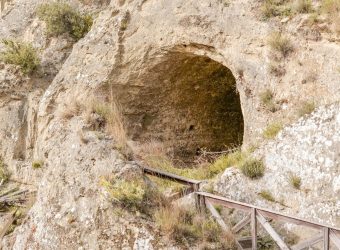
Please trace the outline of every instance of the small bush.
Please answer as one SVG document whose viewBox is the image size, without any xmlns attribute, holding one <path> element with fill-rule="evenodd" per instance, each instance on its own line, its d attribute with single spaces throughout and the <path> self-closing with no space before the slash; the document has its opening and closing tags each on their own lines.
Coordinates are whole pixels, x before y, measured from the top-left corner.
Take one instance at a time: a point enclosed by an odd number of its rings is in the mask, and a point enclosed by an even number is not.
<svg viewBox="0 0 340 250">
<path fill-rule="evenodd" d="M 259 197 L 260 196 L 264 199 L 271 202 L 275 202 L 276 201 L 274 197 L 273 196 L 270 191 L 266 190 L 263 190 L 259 193 Z"/>
<path fill-rule="evenodd" d="M 62 35 L 60 34 L 68 33 L 73 39 L 78 40 L 82 38 L 87 34 L 90 29 L 92 25 L 93 21 L 91 16 L 86 14 L 84 16 L 75 10 L 68 4 L 60 2 L 55 2 L 51 3 L 41 4 L 38 8 L 37 13 L 39 18 L 45 22 L 47 26 L 47 31 L 48 35 L 55 36 Z"/>
<path fill-rule="evenodd" d="M 311 0 L 297 0 L 296 3 L 295 10 L 299 13 L 309 13 L 313 11 L 313 8 Z"/>
<path fill-rule="evenodd" d="M 283 57 L 287 57 L 289 53 L 293 51 L 293 47 L 289 39 L 289 38 L 278 32 L 275 32 L 271 34 L 271 35 L 268 42 L 272 50 L 277 52 Z"/>
<path fill-rule="evenodd" d="M 266 19 L 277 16 L 288 16 L 292 15 L 290 6 L 287 3 L 289 2 L 285 0 L 265 0 L 261 8 L 262 16 L 265 20 Z"/>
<path fill-rule="evenodd" d="M 32 164 L 32 168 L 37 169 L 42 168 L 42 167 L 44 164 L 44 162 L 40 160 L 35 160 L 37 161 L 33 161 Z"/>
<path fill-rule="evenodd" d="M 2 157 L 0 155 L 0 182 L 5 182 L 9 180 L 10 176 L 10 174 L 7 169 L 7 165 L 4 162 Z"/>
<path fill-rule="evenodd" d="M 303 102 L 301 106 L 298 110 L 297 112 L 299 117 L 300 117 L 310 114 L 315 110 L 316 106 L 316 104 L 314 102 L 310 101 L 305 101 L 307 102 Z"/>
<path fill-rule="evenodd" d="M 264 175 L 265 167 L 262 161 L 250 158 L 246 160 L 240 167 L 241 172 L 246 176 L 252 179 L 256 178 L 261 177 Z"/>
<path fill-rule="evenodd" d="M 277 104 L 275 102 L 274 98 L 274 94 L 269 88 L 261 93 L 260 94 L 260 100 L 262 105 L 268 110 L 272 112 L 276 112 L 279 109 Z"/>
<path fill-rule="evenodd" d="M 282 130 L 283 126 L 281 123 L 273 123 L 269 125 L 268 125 L 264 131 L 263 130 L 263 134 L 264 138 L 268 139 L 272 139 L 275 138 L 276 135 Z"/>
<path fill-rule="evenodd" d="M 296 189 L 300 189 L 301 185 L 301 178 L 299 176 L 292 174 L 290 174 L 289 177 L 289 181 L 293 188 L 294 187 Z"/>
<path fill-rule="evenodd" d="M 2 42 L 3 43 L 5 47 L 5 51 L 0 53 L 0 60 L 8 64 L 11 64 L 18 65 L 23 73 L 26 74 L 30 74 L 34 72 L 39 67 L 40 61 L 38 57 L 35 49 L 29 44 L 22 42 L 7 39 L 3 39 Z"/>
<path fill-rule="evenodd" d="M 166 206 L 167 202 L 164 196 L 156 189 L 145 184 L 145 182 L 141 179 L 134 178 L 129 180 L 117 179 L 110 180 L 102 179 L 101 184 L 106 190 L 110 195 L 113 200 L 120 203 L 124 207 L 130 210 L 134 211 L 138 211 L 146 215 L 151 215 L 154 209 L 159 207 Z"/>
</svg>

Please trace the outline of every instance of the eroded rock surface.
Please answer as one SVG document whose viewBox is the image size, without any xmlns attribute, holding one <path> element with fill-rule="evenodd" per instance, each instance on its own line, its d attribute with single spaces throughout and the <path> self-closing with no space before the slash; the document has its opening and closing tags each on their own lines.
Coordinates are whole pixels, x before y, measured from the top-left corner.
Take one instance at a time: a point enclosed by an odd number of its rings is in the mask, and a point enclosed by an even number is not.
<svg viewBox="0 0 340 250">
<path fill-rule="evenodd" d="M 239 93 L 244 124 L 243 144 L 248 145 L 263 139 L 261 134 L 265 125 L 274 120 L 289 120 L 303 101 L 317 99 L 319 105 L 334 103 L 340 99 L 339 72 L 340 48 L 337 40 L 330 41 L 321 37 L 310 39 L 298 31 L 302 27 L 300 15 L 284 25 L 273 22 L 262 22 L 258 16 L 259 2 L 250 0 L 230 1 L 227 5 L 221 1 L 169 0 L 111 1 L 109 6 L 102 8 L 79 5 L 84 9 L 101 10 L 90 32 L 73 46 L 64 36 L 48 40 L 44 35 L 44 25 L 37 20 L 34 13 L 36 5 L 44 1 L 17 0 L 0 21 L 0 37 L 16 37 L 30 42 L 41 51 L 44 75 L 38 79 L 28 79 L 16 73 L 11 66 L 0 66 L 0 150 L 15 178 L 25 182 L 31 182 L 37 189 L 37 199 L 24 223 L 3 241 L 4 249 L 172 249 L 171 244 L 160 236 L 153 223 L 132 214 L 118 215 L 99 182 L 102 177 L 113 175 L 131 166 L 116 148 L 114 137 L 100 137 L 93 131 L 89 130 L 82 117 L 76 116 L 66 120 L 61 115 L 75 99 L 85 105 L 91 95 L 96 94 L 105 99 L 112 89 L 113 96 L 124 90 L 127 97 L 136 97 L 144 90 L 163 83 L 157 81 L 157 75 L 168 74 L 166 64 L 160 73 L 151 71 L 171 53 L 187 54 L 207 57 L 228 68 L 235 79 L 236 89 Z M 265 206 L 273 206 L 259 199 L 256 194 L 261 187 L 269 189 L 290 208 L 287 212 L 311 219 L 339 225 L 339 133 L 339 105 L 335 104 L 320 108 L 311 118 L 302 120 L 286 128 L 277 139 L 256 152 L 265 156 L 267 171 L 263 179 L 251 182 L 234 169 L 228 169 L 216 183 L 216 190 L 228 197 Z M 272 54 L 267 44 L 268 35 L 274 30 L 280 30 L 289 36 L 294 46 L 292 54 L 281 63 L 287 73 L 281 76 L 276 76 L 270 73 Z M 273 89 L 280 108 L 278 112 L 272 113 L 263 108 L 260 102 L 260 93 L 268 88 Z M 291 189 L 286 178 L 291 171 L 303 178 L 301 191 Z M 44 167 L 37 170 L 31 169 L 31 162 L 37 159 L 44 161 Z M 122 106 L 127 110 L 132 106 Z M 173 108 L 169 113 L 177 113 Z M 277 204 L 276 209 L 283 208 Z"/>
</svg>

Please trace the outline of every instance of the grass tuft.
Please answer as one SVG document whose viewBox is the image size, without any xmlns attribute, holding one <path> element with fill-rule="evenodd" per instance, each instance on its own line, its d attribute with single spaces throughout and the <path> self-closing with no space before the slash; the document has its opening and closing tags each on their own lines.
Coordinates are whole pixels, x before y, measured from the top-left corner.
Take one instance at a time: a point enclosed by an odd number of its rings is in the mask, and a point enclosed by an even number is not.
<svg viewBox="0 0 340 250">
<path fill-rule="evenodd" d="M 84 37 L 88 32 L 92 26 L 93 20 L 91 16 L 87 14 L 81 14 L 76 10 L 72 8 L 69 4 L 61 2 L 54 2 L 52 3 L 41 4 L 38 8 L 37 13 L 39 18 L 45 22 L 47 27 L 47 34 L 53 36 L 57 36 L 66 33 L 68 33 L 73 39 L 78 40 Z"/>
<path fill-rule="evenodd" d="M 264 199 L 271 202 L 276 202 L 275 198 L 273 196 L 270 191 L 266 190 L 262 190 L 259 194 L 259 196 L 260 196 Z"/>
<path fill-rule="evenodd" d="M 27 74 L 31 74 L 35 71 L 36 71 L 40 64 L 40 60 L 37 55 L 36 51 L 33 47 L 32 45 L 22 42 L 12 40 L 8 39 L 3 39 L 2 42 L 3 43 L 5 47 L 5 51 L 0 53 L 0 60 L 8 64 L 11 64 L 18 65 L 23 73 L 27 75 Z"/>
<path fill-rule="evenodd" d="M 294 187 L 294 188 L 299 190 L 301 187 L 301 177 L 298 176 L 294 174 L 290 174 L 289 177 L 289 181 L 292 187 Z"/>
<path fill-rule="evenodd" d="M 262 161 L 251 158 L 248 158 L 240 167 L 241 172 L 246 176 L 252 179 L 258 178 L 263 176 L 264 175 L 265 167 Z"/>
<path fill-rule="evenodd" d="M 42 167 L 44 164 L 45 163 L 41 160 L 35 160 L 37 161 L 33 161 L 32 164 L 32 168 L 37 169 L 43 168 Z"/>
<path fill-rule="evenodd" d="M 265 139 L 271 139 L 275 138 L 277 134 L 281 131 L 283 127 L 282 123 L 276 122 L 277 123 L 273 123 L 267 126 L 265 130 L 263 131 L 263 135 Z"/>
<path fill-rule="evenodd" d="M 275 32 L 271 34 L 268 41 L 269 45 L 273 51 L 278 52 L 282 57 L 286 57 L 293 51 L 293 47 L 289 38 L 279 32 Z"/>
<path fill-rule="evenodd" d="M 275 102 L 274 98 L 274 94 L 272 90 L 268 89 L 267 89 L 261 93 L 260 94 L 260 100 L 262 105 L 268 110 L 272 112 L 276 112 L 279 109 L 277 104 Z"/>
<path fill-rule="evenodd" d="M 297 113 L 299 117 L 300 117 L 310 114 L 315 110 L 316 106 L 315 102 L 313 101 L 305 101 L 307 102 L 303 102 L 301 106 L 298 110 Z"/>
</svg>

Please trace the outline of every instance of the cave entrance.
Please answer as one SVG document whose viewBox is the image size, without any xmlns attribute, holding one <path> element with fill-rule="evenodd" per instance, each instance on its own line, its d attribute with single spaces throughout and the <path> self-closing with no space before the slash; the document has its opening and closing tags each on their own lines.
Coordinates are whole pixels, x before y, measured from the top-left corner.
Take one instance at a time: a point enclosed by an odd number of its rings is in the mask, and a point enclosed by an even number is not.
<svg viewBox="0 0 340 250">
<path fill-rule="evenodd" d="M 138 83 L 125 88 L 120 99 L 128 122 L 128 129 L 130 136 L 134 141 L 143 142 L 150 140 L 160 140 L 174 157 L 183 161 L 190 160 L 202 150 L 211 151 L 223 151 L 238 146 L 242 143 L 244 126 L 239 94 L 236 88 L 236 79 L 228 68 L 206 56 L 200 56 L 189 53 L 171 53 L 162 58 L 160 62 L 145 71 L 138 78 Z"/>
</svg>

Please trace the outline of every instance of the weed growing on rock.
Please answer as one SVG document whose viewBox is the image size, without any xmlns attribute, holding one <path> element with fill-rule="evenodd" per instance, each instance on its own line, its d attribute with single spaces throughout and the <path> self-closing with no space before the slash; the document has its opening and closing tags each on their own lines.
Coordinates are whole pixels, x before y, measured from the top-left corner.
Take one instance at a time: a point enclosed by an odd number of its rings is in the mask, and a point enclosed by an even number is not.
<svg viewBox="0 0 340 250">
<path fill-rule="evenodd" d="M 279 55 L 283 57 L 287 57 L 289 54 L 289 53 L 293 51 L 293 47 L 289 38 L 279 32 L 275 32 L 270 35 L 268 42 L 270 46 L 273 51 L 279 53 Z"/>
<path fill-rule="evenodd" d="M 274 94 L 272 90 L 268 89 L 267 89 L 261 93 L 260 94 L 260 100 L 262 105 L 268 110 L 272 112 L 276 112 L 279 109 L 277 104 L 275 102 L 274 98 Z"/>
<path fill-rule="evenodd" d="M 82 15 L 68 4 L 60 2 L 55 2 L 51 3 L 41 4 L 38 8 L 37 13 L 39 18 L 45 22 L 47 26 L 47 34 L 53 36 L 57 36 L 62 34 L 67 33 L 76 41 L 84 37 L 88 32 L 92 26 L 93 20 L 91 16 L 87 14 Z"/>
<path fill-rule="evenodd" d="M 0 155 L 0 183 L 3 183 L 9 180 L 10 176 L 10 174 L 7 169 L 7 165 L 4 162 L 3 158 Z"/>
<path fill-rule="evenodd" d="M 275 123 L 269 124 L 263 132 L 263 135 L 265 139 L 271 139 L 275 138 L 277 134 L 281 131 L 283 127 L 282 123 L 277 122 Z"/>
<path fill-rule="evenodd" d="M 37 169 L 42 168 L 42 167 L 44 164 L 45 163 L 41 160 L 35 160 L 37 161 L 33 161 L 32 164 L 32 168 Z"/>
<path fill-rule="evenodd" d="M 241 172 L 246 176 L 252 179 L 258 178 L 263 176 L 264 175 L 265 167 L 262 161 L 260 160 L 255 159 L 251 158 L 248 158 L 240 167 Z"/>
<path fill-rule="evenodd" d="M 301 186 L 301 178 L 298 176 L 294 174 L 290 174 L 289 177 L 289 181 L 292 187 L 294 187 L 294 188 L 299 190 Z"/>
<path fill-rule="evenodd" d="M 18 65 L 23 73 L 26 74 L 30 74 L 37 70 L 40 64 L 40 60 L 37 55 L 36 50 L 30 44 L 22 42 L 12 40 L 8 39 L 3 39 L 2 42 L 3 43 L 5 47 L 5 51 L 0 53 L 0 60 L 8 64 L 11 64 Z"/>
<path fill-rule="evenodd" d="M 259 197 L 260 196 L 264 199 L 271 202 L 275 202 L 276 201 L 274 197 L 273 196 L 270 191 L 266 190 L 263 190 L 259 193 Z"/>
<path fill-rule="evenodd" d="M 121 179 L 116 179 L 109 180 L 105 179 L 102 179 L 100 184 L 104 187 L 109 194 L 112 199 L 122 205 L 122 207 L 129 209 L 131 211 L 138 211 L 142 213 L 147 215 L 151 215 L 154 209 L 160 207 L 167 205 L 167 202 L 164 196 L 156 189 L 147 185 L 142 179 L 133 178 L 128 180 Z"/>
<path fill-rule="evenodd" d="M 315 110 L 316 106 L 315 102 L 311 101 L 305 101 L 307 102 L 303 102 L 301 106 L 298 110 L 297 113 L 299 117 L 300 117 L 310 114 Z"/>
</svg>

